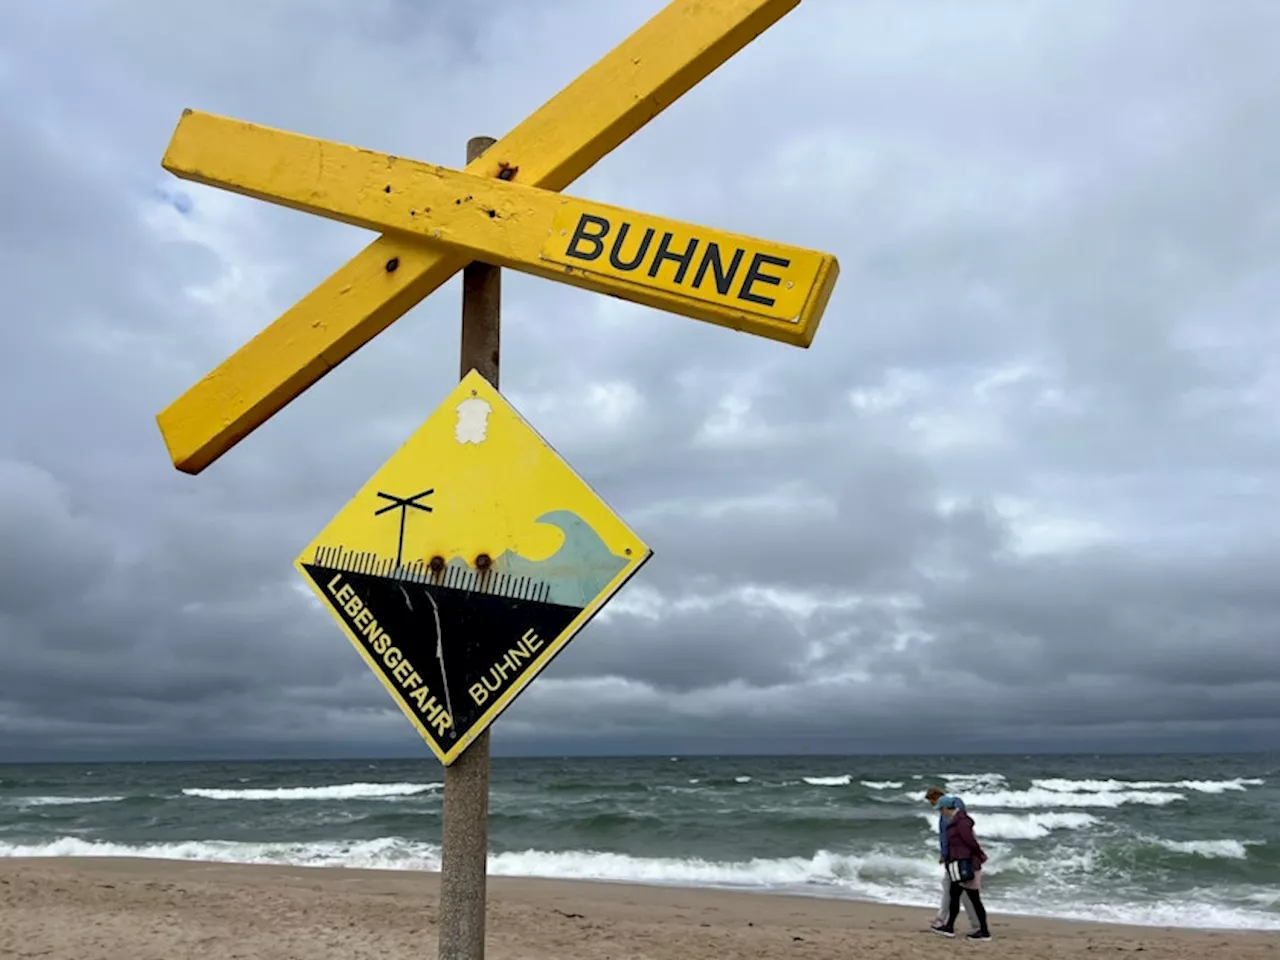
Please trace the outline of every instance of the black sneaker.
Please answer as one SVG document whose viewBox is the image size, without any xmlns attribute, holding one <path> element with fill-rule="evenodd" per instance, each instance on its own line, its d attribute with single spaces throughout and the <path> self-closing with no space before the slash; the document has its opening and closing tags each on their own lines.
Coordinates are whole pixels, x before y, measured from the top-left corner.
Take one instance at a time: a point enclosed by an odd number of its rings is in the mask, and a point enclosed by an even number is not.
<svg viewBox="0 0 1280 960">
<path fill-rule="evenodd" d="M 992 939 L 991 934 L 986 930 L 977 930 L 967 935 L 965 939 L 973 941 L 988 941 Z"/>
<path fill-rule="evenodd" d="M 949 938 L 955 938 L 955 932 L 953 927 L 945 925 L 933 925 L 930 929 L 937 934 Z"/>
</svg>

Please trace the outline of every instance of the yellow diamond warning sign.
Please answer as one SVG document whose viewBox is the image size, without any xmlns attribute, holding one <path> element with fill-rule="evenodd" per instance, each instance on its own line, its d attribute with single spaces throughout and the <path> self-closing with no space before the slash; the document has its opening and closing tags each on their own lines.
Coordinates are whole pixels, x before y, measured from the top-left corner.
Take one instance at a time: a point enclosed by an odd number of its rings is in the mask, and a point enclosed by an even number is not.
<svg viewBox="0 0 1280 960">
<path fill-rule="evenodd" d="M 294 564 L 443 764 L 449 765 L 490 724 L 651 555 L 651 551 L 483 377 L 473 371 L 303 551 Z"/>
</svg>

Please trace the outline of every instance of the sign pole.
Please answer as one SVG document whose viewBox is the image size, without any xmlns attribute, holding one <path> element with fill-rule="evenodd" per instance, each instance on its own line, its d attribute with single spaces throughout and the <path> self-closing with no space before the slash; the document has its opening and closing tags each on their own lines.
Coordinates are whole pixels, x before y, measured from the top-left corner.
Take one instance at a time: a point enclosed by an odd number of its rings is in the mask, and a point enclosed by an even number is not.
<svg viewBox="0 0 1280 960">
<path fill-rule="evenodd" d="M 484 960 L 485 937 L 490 757 L 490 740 L 487 728 L 444 771 L 441 869 L 438 918 L 438 960 Z M 473 261 L 464 268 L 459 378 L 474 369 L 497 389 L 499 385 L 500 305 L 500 268 Z M 467 142 L 466 161 L 473 162 L 497 141 L 491 137 L 474 137 Z"/>
</svg>

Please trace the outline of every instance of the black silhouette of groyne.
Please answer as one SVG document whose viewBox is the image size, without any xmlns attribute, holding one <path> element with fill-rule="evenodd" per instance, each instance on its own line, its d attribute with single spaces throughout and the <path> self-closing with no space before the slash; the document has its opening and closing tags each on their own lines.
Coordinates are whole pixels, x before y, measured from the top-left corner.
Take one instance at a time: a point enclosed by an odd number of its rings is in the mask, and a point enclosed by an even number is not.
<svg viewBox="0 0 1280 960">
<path fill-rule="evenodd" d="M 450 562 L 438 571 L 432 570 L 428 562 L 420 560 L 398 566 L 393 558 L 384 557 L 374 552 L 345 551 L 341 546 L 323 547 L 316 548 L 313 564 L 328 569 L 450 589 L 536 602 L 549 602 L 551 588 L 549 583 L 532 577 L 511 575 L 493 571 L 482 572 L 474 568 Z"/>
</svg>

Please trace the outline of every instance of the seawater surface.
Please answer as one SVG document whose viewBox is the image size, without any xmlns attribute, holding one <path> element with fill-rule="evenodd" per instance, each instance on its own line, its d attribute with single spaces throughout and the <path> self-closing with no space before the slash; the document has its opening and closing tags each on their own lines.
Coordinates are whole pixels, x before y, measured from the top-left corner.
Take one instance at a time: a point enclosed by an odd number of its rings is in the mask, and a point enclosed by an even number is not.
<svg viewBox="0 0 1280 960">
<path fill-rule="evenodd" d="M 492 874 L 763 890 L 933 906 L 939 894 L 935 817 L 923 804 L 924 787 L 934 782 L 964 798 L 990 856 L 983 893 L 992 911 L 1187 927 L 1280 929 L 1280 757 L 1137 757 L 637 758 L 495 759 L 492 779 L 490 869 Z M 442 769 L 434 759 L 390 761 L 0 765 L 0 856 L 135 856 L 214 861 L 421 870 L 438 870 Z"/>
</svg>

